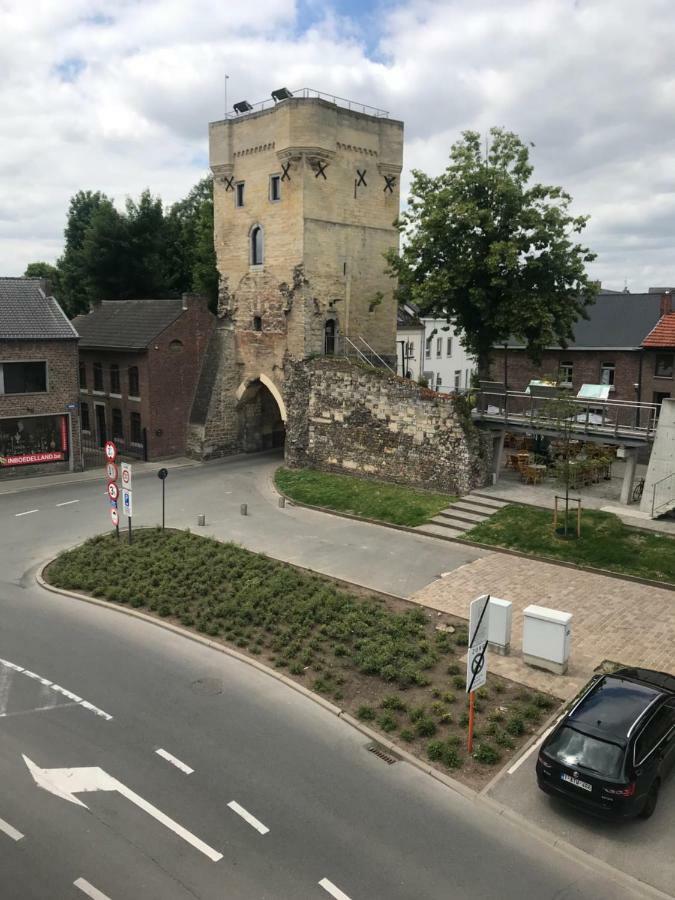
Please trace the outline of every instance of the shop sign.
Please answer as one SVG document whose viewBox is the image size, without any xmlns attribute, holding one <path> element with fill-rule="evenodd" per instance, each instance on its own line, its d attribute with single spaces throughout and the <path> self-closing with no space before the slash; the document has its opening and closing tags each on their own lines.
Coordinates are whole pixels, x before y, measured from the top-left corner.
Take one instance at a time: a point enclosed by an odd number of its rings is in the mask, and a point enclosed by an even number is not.
<svg viewBox="0 0 675 900">
<path fill-rule="evenodd" d="M 0 456 L 0 466 L 17 466 L 51 462 L 62 461 L 66 459 L 65 453 L 61 451 L 50 451 L 46 452 L 32 453 L 18 455 L 4 456 Z"/>
</svg>

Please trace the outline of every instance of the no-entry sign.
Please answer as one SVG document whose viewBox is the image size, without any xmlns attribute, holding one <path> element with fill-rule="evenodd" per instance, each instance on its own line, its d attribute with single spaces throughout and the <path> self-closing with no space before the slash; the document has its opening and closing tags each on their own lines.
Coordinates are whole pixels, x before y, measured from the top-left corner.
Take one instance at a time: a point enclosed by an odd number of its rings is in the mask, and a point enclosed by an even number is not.
<svg viewBox="0 0 675 900">
<path fill-rule="evenodd" d="M 116 446 L 113 441 L 106 441 L 105 446 L 105 455 L 107 459 L 111 462 L 115 461 L 117 457 L 117 450 Z"/>
</svg>

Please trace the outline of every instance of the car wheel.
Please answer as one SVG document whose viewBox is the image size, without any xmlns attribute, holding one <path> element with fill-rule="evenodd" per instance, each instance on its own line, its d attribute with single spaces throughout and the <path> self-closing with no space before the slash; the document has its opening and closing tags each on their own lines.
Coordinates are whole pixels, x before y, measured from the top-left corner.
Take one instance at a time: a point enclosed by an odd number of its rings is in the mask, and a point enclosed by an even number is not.
<svg viewBox="0 0 675 900">
<path fill-rule="evenodd" d="M 647 819 L 651 817 L 655 810 L 657 805 L 659 790 L 659 782 L 655 781 L 652 785 L 646 798 L 645 803 L 639 815 L 640 818 Z"/>
</svg>

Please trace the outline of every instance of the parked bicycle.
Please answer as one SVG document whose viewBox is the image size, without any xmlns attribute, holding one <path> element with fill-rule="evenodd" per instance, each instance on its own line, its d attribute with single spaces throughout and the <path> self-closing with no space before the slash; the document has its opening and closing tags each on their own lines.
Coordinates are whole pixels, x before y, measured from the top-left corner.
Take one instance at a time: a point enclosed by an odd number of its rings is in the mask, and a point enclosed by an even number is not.
<svg viewBox="0 0 675 900">
<path fill-rule="evenodd" d="M 641 477 L 635 484 L 633 489 L 632 498 L 634 502 L 640 501 L 644 490 L 645 479 Z"/>
</svg>

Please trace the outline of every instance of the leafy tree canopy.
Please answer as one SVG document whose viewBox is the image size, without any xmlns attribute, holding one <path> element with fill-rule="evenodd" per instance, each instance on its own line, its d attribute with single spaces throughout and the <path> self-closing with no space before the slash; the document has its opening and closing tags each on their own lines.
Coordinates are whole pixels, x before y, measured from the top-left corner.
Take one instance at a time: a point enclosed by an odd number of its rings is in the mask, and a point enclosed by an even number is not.
<svg viewBox="0 0 675 900">
<path fill-rule="evenodd" d="M 79 191 L 70 201 L 65 232 L 65 249 L 55 267 L 45 263 L 30 263 L 26 270 L 27 275 L 51 278 L 56 295 L 71 317 L 87 310 L 92 302 L 103 299 L 147 298 L 177 296 L 184 292 L 195 292 L 207 295 L 214 312 L 217 302 L 218 282 L 213 241 L 212 179 L 208 177 L 201 180 L 186 197 L 165 211 L 161 199 L 145 190 L 137 200 L 128 197 L 123 210 L 119 210 L 110 198 L 101 192 Z"/>
<path fill-rule="evenodd" d="M 487 149 L 478 133 L 468 130 L 452 148 L 449 167 L 436 178 L 414 170 L 408 209 L 398 222 L 404 249 L 387 254 L 391 273 L 399 277 L 400 295 L 416 301 L 423 315 L 445 318 L 464 333 L 467 349 L 477 357 L 481 374 L 488 370 L 491 349 L 514 335 L 524 340 L 528 353 L 536 362 L 547 345 L 565 345 L 572 337 L 572 327 L 579 317 L 588 317 L 584 309 L 593 302 L 597 287 L 589 280 L 584 267 L 596 257 L 575 237 L 583 231 L 589 217 L 570 214 L 571 196 L 559 187 L 529 183 L 533 172 L 528 147 L 513 132 L 492 128 Z"/>
</svg>

